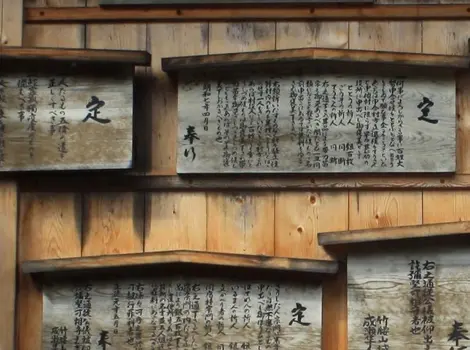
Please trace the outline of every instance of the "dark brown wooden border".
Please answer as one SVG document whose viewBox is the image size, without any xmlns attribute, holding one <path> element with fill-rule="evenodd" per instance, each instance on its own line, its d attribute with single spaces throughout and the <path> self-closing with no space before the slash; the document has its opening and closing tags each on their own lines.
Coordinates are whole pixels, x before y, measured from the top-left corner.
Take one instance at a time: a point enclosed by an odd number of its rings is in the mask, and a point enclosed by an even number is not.
<svg viewBox="0 0 470 350">
<path fill-rule="evenodd" d="M 466 56 L 427 54 L 361 50 L 314 48 L 303 48 L 301 49 L 295 49 L 221 54 L 162 58 L 162 70 L 168 73 L 173 73 L 186 70 L 203 70 L 208 69 L 213 70 L 218 69 L 247 67 L 255 65 L 305 62 L 310 63 L 330 62 L 371 63 L 388 65 L 417 66 L 458 69 L 465 69 L 469 68 L 470 62 L 470 57 Z"/>
<path fill-rule="evenodd" d="M 320 260 L 288 258 L 269 256 L 247 255 L 223 253 L 217 253 L 198 251 L 178 250 L 176 251 L 166 251 L 147 253 L 110 255 L 102 256 L 44 260 L 26 261 L 21 264 L 22 272 L 28 274 L 44 274 L 78 272 L 89 273 L 95 270 L 152 267 L 164 269 L 166 265 L 171 264 L 209 265 L 209 266 L 226 267 L 246 268 L 258 270 L 273 270 L 317 274 L 335 274 L 338 270 L 338 263 L 333 261 L 324 261 Z"/>
<path fill-rule="evenodd" d="M 43 60 L 81 62 L 92 62 L 115 63 L 148 66 L 151 66 L 151 54 L 146 51 L 112 50 L 82 49 L 42 48 L 8 47 L 0 47 L 0 60 Z"/>
<path fill-rule="evenodd" d="M 110 8 L 100 7 L 78 8 L 25 8 L 24 19 L 26 23 L 52 22 L 73 23 L 104 22 L 113 22 L 124 21 L 131 22 L 148 21 L 234 21 L 249 20 L 253 21 L 294 20 L 345 21 L 349 20 L 358 21 L 385 20 L 470 20 L 470 4 L 457 4 L 453 5 L 388 5 L 336 7 L 295 6 L 287 7 L 224 7 L 220 8 L 210 7 L 200 7 L 196 8 L 177 6 L 170 7 L 134 8 Z"/>
<path fill-rule="evenodd" d="M 389 241 L 421 239 L 425 238 L 450 237 L 458 235 L 465 235 L 470 233 L 470 221 L 457 222 L 434 224 L 419 225 L 368 229 L 333 232 L 322 232 L 318 233 L 318 241 L 321 246 L 333 246 L 353 244 L 358 244 Z"/>
<path fill-rule="evenodd" d="M 430 176 L 418 175 L 391 176 L 337 175 L 320 176 L 290 175 L 266 176 L 262 175 L 250 176 L 246 175 L 232 176 L 176 176 L 140 175 L 124 175 L 120 172 L 110 171 L 74 173 L 65 172 L 57 173 L 11 173 L 5 174 L 0 178 L 17 180 L 20 192 L 148 192 L 207 191 L 307 191 L 330 190 L 389 190 L 393 189 L 406 190 L 470 190 L 470 175 L 450 175 Z"/>
<path fill-rule="evenodd" d="M 323 4 L 373 4 L 376 0 L 101 0 L 98 5 L 103 6 L 111 7 L 116 6 L 138 6 L 147 5 L 160 6 L 164 5 L 168 6 L 179 5 L 221 5 L 252 4 L 258 5 L 262 4 L 266 5 L 281 4 L 295 4 L 293 5 L 304 4 L 314 5 Z"/>
</svg>

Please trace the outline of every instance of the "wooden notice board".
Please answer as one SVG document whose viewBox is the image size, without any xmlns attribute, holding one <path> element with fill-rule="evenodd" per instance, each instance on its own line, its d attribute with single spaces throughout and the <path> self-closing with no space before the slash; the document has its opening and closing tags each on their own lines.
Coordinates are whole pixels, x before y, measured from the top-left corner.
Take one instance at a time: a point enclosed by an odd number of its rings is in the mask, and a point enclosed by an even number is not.
<svg viewBox="0 0 470 350">
<path fill-rule="evenodd" d="M 203 278 L 165 277 L 156 279 L 91 281 L 78 284 L 48 284 L 44 289 L 43 338 L 42 349 L 47 350 L 61 348 L 87 347 L 91 349 L 297 349 L 321 349 L 322 286 L 307 284 L 242 281 Z"/>
<path fill-rule="evenodd" d="M 148 63 L 148 54 L 144 52 L 101 50 L 45 49 L 21 48 L 5 48 L 0 51 L 0 171 L 53 170 L 108 169 L 130 168 L 132 164 L 134 65 Z"/>
<path fill-rule="evenodd" d="M 456 91 L 455 78 L 452 72 L 433 75 L 421 75 L 380 72 L 359 74 L 353 70 L 324 71 L 305 68 L 289 73 L 274 71 L 267 73 L 249 69 L 242 72 L 219 74 L 188 72 L 180 72 L 178 78 L 178 103 L 179 125 L 177 171 L 181 173 L 358 173 L 454 172 L 456 164 Z"/>
<path fill-rule="evenodd" d="M 470 346 L 470 317 L 467 306 L 470 301 L 470 280 L 469 276 L 470 260 L 470 248 L 463 245 L 452 246 L 443 245 L 418 249 L 401 249 L 394 252 L 356 253 L 348 254 L 348 330 L 350 350 L 375 349 L 407 349 L 411 350 L 432 349 L 464 349 Z"/>
</svg>

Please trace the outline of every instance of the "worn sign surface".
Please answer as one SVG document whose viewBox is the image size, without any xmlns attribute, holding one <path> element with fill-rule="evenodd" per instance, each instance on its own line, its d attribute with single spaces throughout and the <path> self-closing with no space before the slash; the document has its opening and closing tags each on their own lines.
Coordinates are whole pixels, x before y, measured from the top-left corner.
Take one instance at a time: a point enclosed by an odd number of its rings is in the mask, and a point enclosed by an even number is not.
<svg viewBox="0 0 470 350">
<path fill-rule="evenodd" d="M 33 75 L 6 74 L 2 73 L 0 77 L 0 171 L 96 169 L 129 168 L 132 164 L 132 142 L 133 80 L 131 75 L 90 77 L 69 76 Z"/>
<path fill-rule="evenodd" d="M 277 284 L 270 282 L 237 282 L 220 280 L 171 278 L 154 280 L 125 280 L 77 285 L 51 285 L 44 289 L 43 349 L 86 349 L 300 349 L 321 349 L 322 292 L 320 286 L 289 284 Z"/>
<path fill-rule="evenodd" d="M 470 301 L 470 249 L 466 247 L 440 247 L 432 249 L 412 250 L 390 253 L 378 253 L 348 256 L 348 329 L 350 350 L 383 349 L 404 349 L 415 350 L 438 349 L 442 350 L 457 349 L 465 349 L 470 346 L 470 317 L 467 306 Z"/>
<path fill-rule="evenodd" d="M 442 74 L 434 78 L 411 76 L 407 77 L 362 75 L 316 74 L 305 72 L 299 75 L 282 75 L 278 76 L 253 74 L 240 75 L 235 78 L 195 78 L 193 74 L 180 76 L 178 94 L 179 131 L 178 146 L 178 173 L 310 172 L 314 173 L 401 172 L 455 172 L 455 154 L 456 96 L 455 79 L 452 74 Z"/>
</svg>

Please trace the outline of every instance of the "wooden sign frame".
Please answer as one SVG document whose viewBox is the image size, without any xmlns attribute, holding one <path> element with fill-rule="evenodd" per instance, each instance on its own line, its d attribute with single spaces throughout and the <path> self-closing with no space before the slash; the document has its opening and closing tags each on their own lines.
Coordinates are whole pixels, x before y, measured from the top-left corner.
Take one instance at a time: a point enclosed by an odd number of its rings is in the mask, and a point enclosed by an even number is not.
<svg viewBox="0 0 470 350">
<path fill-rule="evenodd" d="M 298 49 L 162 58 L 162 70 L 178 79 L 179 115 L 178 162 L 177 170 L 179 174 L 302 173 L 316 174 L 335 173 L 453 173 L 456 169 L 456 100 L 455 72 L 469 68 L 469 56 L 457 56 L 340 49 L 308 48 Z M 432 107 L 435 119 L 427 118 Z M 400 97 L 395 96 L 395 91 L 400 91 Z M 432 77 L 428 70 L 433 67 Z M 349 115 L 348 123 L 344 118 Z"/>
<path fill-rule="evenodd" d="M 0 172 L 25 171 L 127 169 L 133 167 L 133 105 L 135 66 L 148 66 L 152 63 L 150 54 L 145 51 L 97 50 L 10 47 L 1 47 L 0 52 L 0 131 L 2 135 L 0 146 Z"/>
<path fill-rule="evenodd" d="M 203 346 L 248 346 L 253 342 L 269 348 L 276 344 L 283 350 L 288 342 L 300 349 L 319 348 L 322 337 L 322 279 L 337 272 L 338 264 L 332 261 L 326 261 L 192 251 L 165 251 L 152 253 L 47 260 L 43 261 L 27 261 L 22 264 L 23 271 L 39 278 L 43 288 L 43 349 L 49 349 L 57 345 L 90 344 L 123 346 L 146 343 L 174 345 L 174 336 L 199 347 Z M 165 330 L 168 338 L 157 336 L 157 329 Z M 179 324 L 188 326 L 175 331 Z"/>
</svg>

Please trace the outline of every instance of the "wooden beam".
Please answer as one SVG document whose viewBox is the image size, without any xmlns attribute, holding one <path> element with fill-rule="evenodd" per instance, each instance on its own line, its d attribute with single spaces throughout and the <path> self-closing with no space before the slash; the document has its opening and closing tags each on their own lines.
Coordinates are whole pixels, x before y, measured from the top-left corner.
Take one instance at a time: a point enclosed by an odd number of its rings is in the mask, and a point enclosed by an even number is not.
<svg viewBox="0 0 470 350">
<path fill-rule="evenodd" d="M 309 176 L 301 175 L 291 176 L 287 175 L 279 176 L 193 176 L 189 177 L 148 175 L 123 175 L 101 170 L 99 174 L 86 173 L 82 174 L 63 173 L 60 175 L 48 173 L 37 173 L 33 174 L 25 173 L 16 175 L 20 192 L 59 192 L 82 191 L 86 192 L 131 191 L 215 191 L 264 191 L 268 190 L 299 191 L 324 190 L 389 190 L 393 189 L 408 190 L 426 189 L 431 190 L 463 190 L 470 189 L 470 175 L 443 176 L 417 176 L 409 175 L 400 177 L 396 176 L 379 176 L 349 175 Z"/>
<path fill-rule="evenodd" d="M 330 232 L 318 232 L 318 241 L 320 245 L 327 246 L 354 244 L 376 242 L 387 241 L 408 240 L 437 237 L 462 235 L 470 233 L 470 221 L 448 223 L 406 226 L 396 227 L 380 228 L 357 230 Z"/>
<path fill-rule="evenodd" d="M 115 268 L 120 269 L 134 267 L 141 268 L 151 266 L 157 268 L 161 268 L 166 264 L 187 264 L 206 265 L 224 267 L 237 267 L 266 270 L 275 270 L 297 272 L 304 272 L 316 274 L 333 274 L 337 272 L 338 268 L 337 262 L 305 259 L 284 258 L 271 256 L 265 256 L 217 253 L 211 253 L 199 251 L 179 250 L 175 251 L 164 251 L 148 253 L 111 255 L 62 259 L 28 261 L 22 262 L 22 272 L 28 274 L 38 274 L 78 272 L 91 272 L 98 269 L 108 269 Z"/>
<path fill-rule="evenodd" d="M 25 8 L 25 23 L 52 22 L 75 23 L 129 21 L 129 22 L 142 21 L 150 22 L 155 21 L 231 21 L 250 20 L 255 21 L 294 20 L 305 21 L 310 20 L 333 21 L 414 20 L 468 20 L 470 16 L 469 4 L 441 5 L 382 5 L 362 7 L 315 7 L 311 6 L 279 7 L 227 7 L 219 8 L 203 7 L 193 8 L 178 6 L 159 8 L 104 8 L 100 7 L 78 8 Z"/>
<path fill-rule="evenodd" d="M 179 4 L 188 5 L 224 5 L 228 4 L 232 5 L 241 4 L 253 4 L 257 5 L 262 4 L 307 4 L 311 5 L 326 4 L 373 4 L 375 0 L 101 0 L 99 4 L 101 6 L 130 6 L 153 5 L 181 5 Z"/>
<path fill-rule="evenodd" d="M 151 66 L 151 55 L 146 51 L 118 50 L 81 49 L 49 48 L 35 48 L 13 47 L 4 47 L 0 49 L 0 60 L 37 60 L 81 62 L 96 62 L 113 63 L 148 66 Z"/>
<path fill-rule="evenodd" d="M 312 48 L 237 53 L 162 58 L 162 70 L 169 73 L 187 70 L 195 70 L 248 67 L 249 66 L 265 64 L 276 64 L 289 63 L 294 64 L 299 62 L 312 63 L 329 62 L 372 63 L 415 66 L 422 66 L 448 68 L 469 68 L 470 57 L 464 56 L 408 53 L 364 50 L 334 49 Z"/>
</svg>

